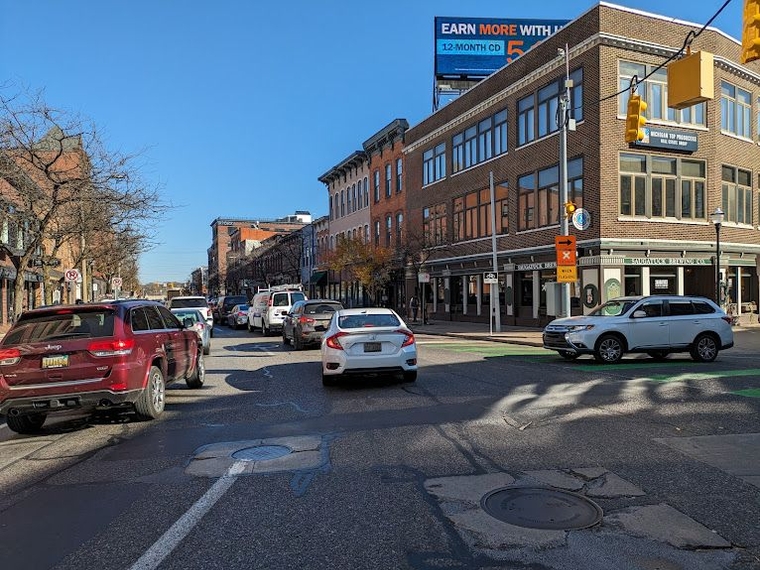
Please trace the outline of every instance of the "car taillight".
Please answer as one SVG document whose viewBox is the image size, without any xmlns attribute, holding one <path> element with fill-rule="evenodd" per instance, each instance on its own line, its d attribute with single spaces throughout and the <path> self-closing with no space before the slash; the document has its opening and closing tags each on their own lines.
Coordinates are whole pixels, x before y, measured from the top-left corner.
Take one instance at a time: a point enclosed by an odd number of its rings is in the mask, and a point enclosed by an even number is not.
<svg viewBox="0 0 760 570">
<path fill-rule="evenodd" d="M 13 348 L 11 349 L 0 349 L 0 366 L 4 366 L 13 365 L 17 363 L 20 359 L 21 354 L 18 349 Z"/>
<path fill-rule="evenodd" d="M 102 357 L 130 355 L 135 345 L 134 339 L 125 339 L 123 340 L 118 340 L 96 341 L 89 344 L 88 350 L 93 356 Z"/>
<path fill-rule="evenodd" d="M 310 318 L 308 317 L 302 316 L 298 319 L 301 324 L 311 324 L 315 323 L 315 319 Z"/>
<path fill-rule="evenodd" d="M 325 342 L 327 347 L 338 350 L 344 350 L 344 348 L 341 344 L 339 340 L 340 337 L 347 336 L 348 333 L 343 332 L 339 332 L 327 338 Z"/>
<path fill-rule="evenodd" d="M 405 335 L 405 338 L 401 346 L 403 347 L 411 345 L 415 343 L 415 339 L 414 335 L 410 330 L 400 329 L 395 332 Z"/>
</svg>

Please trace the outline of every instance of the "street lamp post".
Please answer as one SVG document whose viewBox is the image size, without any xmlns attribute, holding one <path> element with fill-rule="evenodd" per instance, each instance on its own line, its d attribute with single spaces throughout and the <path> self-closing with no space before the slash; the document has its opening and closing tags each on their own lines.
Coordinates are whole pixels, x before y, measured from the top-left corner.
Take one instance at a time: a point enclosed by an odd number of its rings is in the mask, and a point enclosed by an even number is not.
<svg viewBox="0 0 760 570">
<path fill-rule="evenodd" d="M 715 279 L 715 299 L 717 304 L 721 306 L 720 291 L 720 230 L 725 214 L 719 207 L 711 214 L 710 218 L 715 227 L 716 231 Z"/>
</svg>

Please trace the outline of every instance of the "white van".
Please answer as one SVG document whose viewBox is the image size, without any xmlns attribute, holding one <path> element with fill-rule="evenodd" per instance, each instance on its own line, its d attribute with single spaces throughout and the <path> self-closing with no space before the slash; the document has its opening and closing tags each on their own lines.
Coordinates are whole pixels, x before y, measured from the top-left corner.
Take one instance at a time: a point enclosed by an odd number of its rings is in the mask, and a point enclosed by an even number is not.
<svg viewBox="0 0 760 570">
<path fill-rule="evenodd" d="M 269 289 L 260 289 L 253 297 L 249 304 L 248 317 L 248 323 L 247 327 L 249 332 L 253 332 L 255 328 L 261 329 L 263 324 L 262 320 L 264 312 L 266 311 L 271 292 Z"/>
<path fill-rule="evenodd" d="M 266 336 L 276 331 L 281 331 L 284 317 L 288 313 L 295 302 L 307 299 L 306 295 L 300 290 L 273 290 L 269 292 L 269 296 L 266 307 L 262 314 L 262 333 Z"/>
</svg>

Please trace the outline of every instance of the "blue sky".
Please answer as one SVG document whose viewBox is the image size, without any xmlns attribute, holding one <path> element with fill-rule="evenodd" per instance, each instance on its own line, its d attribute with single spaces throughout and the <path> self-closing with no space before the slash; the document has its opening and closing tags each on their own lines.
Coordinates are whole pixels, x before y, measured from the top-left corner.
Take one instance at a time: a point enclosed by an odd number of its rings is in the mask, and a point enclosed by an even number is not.
<svg viewBox="0 0 760 570">
<path fill-rule="evenodd" d="M 158 229 L 159 246 L 141 257 L 141 281 L 185 281 L 193 269 L 207 263 L 206 252 L 211 243 L 210 223 L 217 217 L 278 218 L 305 209 L 315 217 L 327 214 L 327 194 L 316 178 L 362 145 L 364 141 L 395 118 L 406 118 L 412 126 L 431 114 L 435 16 L 552 19 L 573 19 L 595 4 L 586 0 L 546 0 L 537 4 L 486 0 L 387 0 L 370 3 L 342 0 L 303 1 L 221 0 L 213 3 L 190 0 L 0 0 L 0 84 L 10 89 L 44 90 L 46 104 L 88 117 L 98 126 L 110 150 L 140 154 L 141 173 L 148 182 L 160 185 L 164 200 L 176 206 Z M 702 24 L 722 6 L 725 0 L 625 0 L 616 4 Z M 737 38 L 741 35 L 742 0 L 732 0 L 712 25 Z"/>
</svg>

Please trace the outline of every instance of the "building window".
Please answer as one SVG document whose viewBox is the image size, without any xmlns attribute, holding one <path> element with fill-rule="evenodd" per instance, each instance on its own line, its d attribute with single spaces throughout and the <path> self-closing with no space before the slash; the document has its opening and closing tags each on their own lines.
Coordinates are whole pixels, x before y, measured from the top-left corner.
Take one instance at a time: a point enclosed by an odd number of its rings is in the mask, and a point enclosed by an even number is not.
<svg viewBox="0 0 760 570">
<path fill-rule="evenodd" d="M 518 145 L 523 145 L 535 139 L 535 129 L 534 125 L 535 119 L 535 99 L 533 94 L 532 94 L 518 101 Z"/>
<path fill-rule="evenodd" d="M 386 215 L 386 230 L 385 243 L 386 247 L 391 247 L 392 229 L 392 225 L 393 219 L 391 215 Z"/>
<path fill-rule="evenodd" d="M 543 137 L 558 130 L 558 120 L 559 100 L 560 84 L 556 81 L 551 84 L 543 88 L 538 91 L 538 111 L 537 115 L 538 123 L 538 138 Z"/>
<path fill-rule="evenodd" d="M 353 210 L 351 211 L 355 211 L 359 208 L 357 201 L 357 192 L 356 183 L 352 184 L 353 205 Z"/>
<path fill-rule="evenodd" d="M 369 230 L 369 226 L 367 223 L 364 227 L 364 243 L 368 244 L 370 243 Z"/>
<path fill-rule="evenodd" d="M 378 220 L 379 221 L 375 221 L 375 246 L 379 246 L 380 242 L 380 221 Z"/>
<path fill-rule="evenodd" d="M 477 126 L 473 126 L 465 130 L 464 135 L 464 165 L 466 169 L 478 163 L 477 152 Z"/>
<path fill-rule="evenodd" d="M 340 217 L 339 206 L 339 196 L 337 192 L 335 194 L 334 201 L 335 211 L 334 218 L 336 219 Z"/>
<path fill-rule="evenodd" d="M 722 167 L 722 208 L 725 214 L 725 221 L 741 224 L 753 224 L 753 194 L 751 186 L 751 181 L 752 177 L 749 171 L 724 165 Z"/>
<path fill-rule="evenodd" d="M 583 68 L 578 68 L 570 74 L 570 78 L 573 82 L 573 86 L 570 91 L 570 103 L 569 116 L 579 122 L 583 120 Z"/>
<path fill-rule="evenodd" d="M 439 245 L 445 243 L 447 236 L 447 208 L 446 203 L 442 203 L 423 209 L 423 225 L 424 239 L 427 245 Z"/>
<path fill-rule="evenodd" d="M 498 156 L 507 152 L 507 111 L 503 110 L 494 116 L 494 155 Z"/>
<path fill-rule="evenodd" d="M 445 156 L 445 143 L 441 143 L 434 148 L 428 150 L 423 153 L 423 185 L 426 185 L 446 177 Z"/>
<path fill-rule="evenodd" d="M 385 165 L 385 196 L 389 198 L 392 194 L 391 185 L 392 178 L 391 177 L 391 164 L 389 163 Z"/>
<path fill-rule="evenodd" d="M 403 214 L 400 212 L 396 214 L 396 243 L 397 247 L 400 247 L 402 243 L 403 221 Z"/>
<path fill-rule="evenodd" d="M 751 95 L 749 92 L 739 88 L 726 82 L 721 82 L 721 131 L 746 138 L 751 138 Z"/>
<path fill-rule="evenodd" d="M 478 162 L 482 162 L 493 157 L 493 143 L 492 118 L 490 117 L 484 120 L 483 120 L 478 123 Z"/>
<path fill-rule="evenodd" d="M 352 194 L 351 189 L 349 186 L 346 190 L 347 198 L 347 212 L 349 215 L 352 211 Z"/>
<path fill-rule="evenodd" d="M 535 193 L 536 187 L 534 174 L 528 174 L 518 178 L 518 231 L 533 229 L 536 227 L 535 209 Z"/>
<path fill-rule="evenodd" d="M 374 202 L 377 203 L 380 201 L 380 175 L 379 170 L 375 170 L 374 173 L 373 185 L 374 193 Z"/>
<path fill-rule="evenodd" d="M 457 133 L 452 140 L 452 172 L 455 173 L 464 169 L 464 133 Z M 760 115 L 758 119 L 760 122 Z"/>
<path fill-rule="evenodd" d="M 574 203 L 577 208 L 583 208 L 583 158 L 580 157 L 575 159 L 568 161 L 568 200 Z"/>
<path fill-rule="evenodd" d="M 333 204 L 333 197 L 331 196 L 329 196 L 329 207 L 330 219 L 334 219 Z"/>
<path fill-rule="evenodd" d="M 402 158 L 397 158 L 396 161 L 396 192 L 399 193 L 402 191 Z"/>
<path fill-rule="evenodd" d="M 554 225 L 559 224 L 559 175 L 558 166 L 556 165 L 549 168 L 538 171 L 538 221 L 537 223 L 539 227 Z"/>
<path fill-rule="evenodd" d="M 340 193 L 341 201 L 340 205 L 341 211 L 341 216 L 345 216 L 345 195 L 344 190 L 341 190 L 341 195 Z"/>
<path fill-rule="evenodd" d="M 705 220 L 705 191 L 706 185 L 704 161 L 700 161 L 661 156 L 622 153 L 620 157 L 619 169 L 620 173 L 620 214 L 624 216 L 638 216 L 663 219 Z"/>
<path fill-rule="evenodd" d="M 487 188 L 471 192 L 454 200 L 453 213 L 453 221 L 454 241 L 487 237 L 492 236 L 490 190 Z M 494 191 L 494 202 L 496 210 L 496 233 L 500 234 L 508 232 L 508 187 L 506 181 L 495 185 Z M 427 215 L 432 216 L 433 212 Z"/>
<path fill-rule="evenodd" d="M 368 177 L 365 176 L 363 180 L 363 190 L 364 198 L 363 202 L 364 206 L 365 207 L 369 206 L 369 192 Z"/>
<path fill-rule="evenodd" d="M 620 94 L 618 114 L 623 117 L 627 115 L 627 106 L 630 95 L 630 88 L 634 75 L 639 81 L 636 88 L 638 93 L 647 104 L 647 109 L 645 116 L 650 120 L 666 123 L 697 126 L 705 126 L 705 103 L 701 103 L 680 111 L 667 107 L 667 69 L 654 70 L 656 66 L 620 60 L 618 73 Z M 653 74 L 645 80 L 641 80 L 649 73 Z"/>
</svg>

